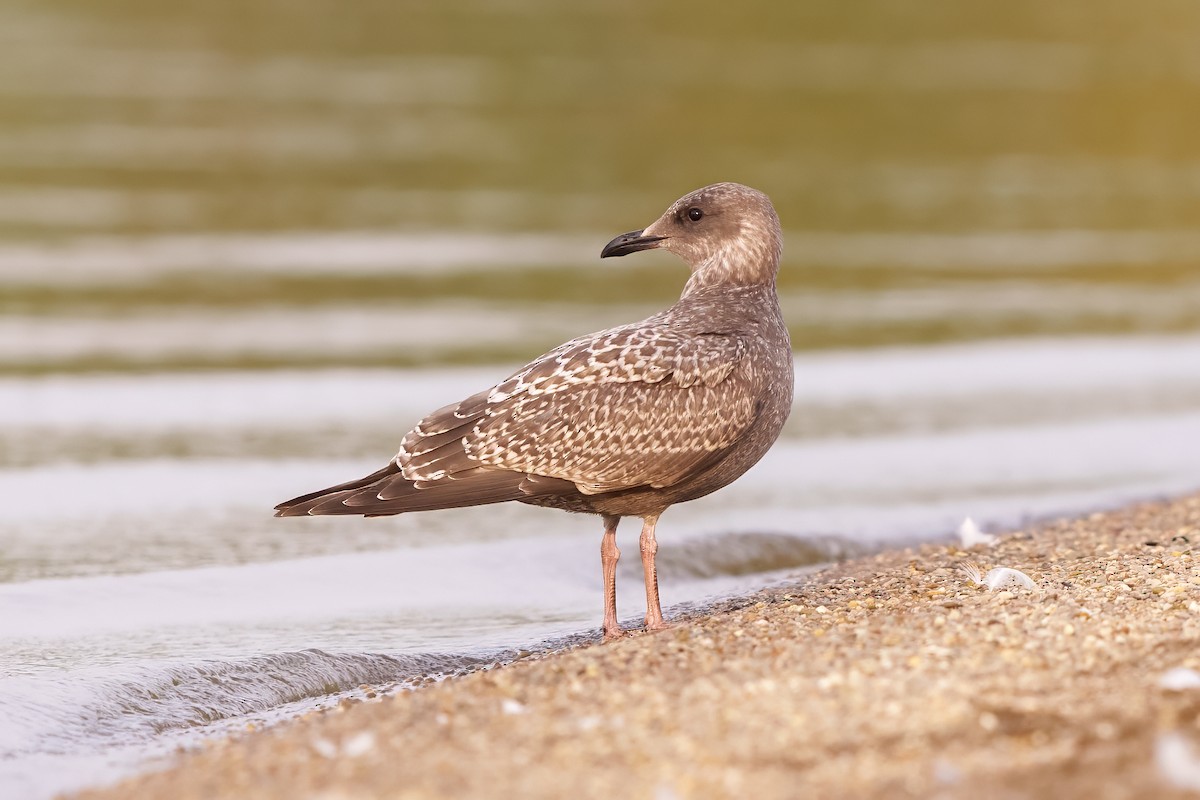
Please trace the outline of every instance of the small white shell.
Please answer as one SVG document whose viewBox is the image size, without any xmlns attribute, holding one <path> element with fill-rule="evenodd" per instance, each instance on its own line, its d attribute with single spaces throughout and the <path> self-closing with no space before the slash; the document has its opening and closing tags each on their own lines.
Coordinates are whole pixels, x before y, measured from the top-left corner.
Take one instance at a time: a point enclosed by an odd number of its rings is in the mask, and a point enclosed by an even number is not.
<svg viewBox="0 0 1200 800">
<path fill-rule="evenodd" d="M 324 738 L 316 738 L 310 743 L 313 750 L 319 755 L 328 759 L 335 759 L 339 754 L 339 748 L 331 740 Z"/>
<path fill-rule="evenodd" d="M 1200 762 L 1190 742 L 1178 733 L 1172 732 L 1159 736 L 1155 746 L 1155 758 L 1159 772 L 1166 782 L 1179 789 L 1200 791 Z"/>
<path fill-rule="evenodd" d="M 1034 581 L 1026 574 L 1016 569 L 1000 567 L 991 569 L 984 578 L 984 583 L 991 590 L 1002 589 L 1012 586 L 1021 588 L 1032 589 L 1036 588 Z"/>
<path fill-rule="evenodd" d="M 983 575 L 980 567 L 975 561 L 966 561 L 959 565 L 959 569 L 970 582 L 977 586 L 985 586 L 990 590 L 1004 589 L 1010 587 L 1033 589 L 1037 587 L 1034 581 L 1026 574 L 1016 569 L 1001 567 L 993 568 Z"/>
<path fill-rule="evenodd" d="M 958 529 L 961 545 L 963 549 L 969 549 L 978 545 L 991 546 L 995 545 L 998 538 L 994 535 L 985 533 L 981 531 L 972 518 L 966 517 Z"/>
<path fill-rule="evenodd" d="M 341 751 L 342 755 L 351 758 L 358 758 L 374 750 L 376 746 L 375 736 L 370 731 L 362 731 L 345 740 L 342 744 Z"/>
<path fill-rule="evenodd" d="M 1180 692 L 1200 688 L 1200 673 L 1192 669 L 1181 667 L 1176 667 L 1166 672 L 1159 678 L 1158 685 L 1161 689 Z"/>
</svg>

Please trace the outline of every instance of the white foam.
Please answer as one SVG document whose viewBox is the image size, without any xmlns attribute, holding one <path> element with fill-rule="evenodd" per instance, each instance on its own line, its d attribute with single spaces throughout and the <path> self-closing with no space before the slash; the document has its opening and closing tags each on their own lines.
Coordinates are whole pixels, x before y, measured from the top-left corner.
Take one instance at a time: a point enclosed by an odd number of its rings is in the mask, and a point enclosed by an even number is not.
<svg viewBox="0 0 1200 800">
<path fill-rule="evenodd" d="M 145 375 L 66 375 L 31 378 L 0 378 L 0 429 L 43 426 L 143 430 L 204 426 L 285 428 L 296 425 L 392 416 L 404 430 L 423 413 L 492 385 L 519 365 L 452 369 L 370 370 L 286 370 L 267 372 L 164 373 Z M 1164 337 L 1026 340 L 799 354 L 795 361 L 797 403 L 831 405 L 922 398 L 956 398 L 1023 393 L 1036 395 L 1133 393 L 1150 398 L 1182 390 L 1200 390 L 1200 335 Z"/>
<path fill-rule="evenodd" d="M 612 234 L 499 234 L 453 231 L 416 234 L 365 230 L 335 232 L 317 231 L 270 234 L 218 234 L 127 236 L 81 236 L 54 243 L 7 244 L 0 246 L 0 283 L 61 284 L 104 284 L 140 281 L 194 271 L 300 275 L 451 273 L 466 270 L 508 268 L 558 268 L 595 265 L 599 248 Z M 786 262 L 834 266 L 884 265 L 927 269 L 967 268 L 1058 267 L 1103 264 L 1139 265 L 1160 260 L 1189 261 L 1200 259 L 1200 232 L 1192 230 L 1078 230 L 1019 230 L 937 234 L 911 233 L 787 231 Z"/>
<path fill-rule="evenodd" d="M 116 283 L 144 280 L 192 271 L 298 275 L 379 274 L 425 273 L 500 267 L 559 267 L 596 261 L 604 237 L 446 232 L 417 234 L 369 231 L 291 233 L 275 234 L 228 234 L 164 235 L 140 237 L 82 236 L 57 243 L 0 245 L 0 282 L 44 284 Z"/>
<path fill-rule="evenodd" d="M 47 364 L 63 359 L 110 357 L 127 359 L 184 358 L 233 359 L 250 356 L 267 357 L 376 356 L 435 347 L 479 347 L 481 331 L 487 331 L 487 344 L 536 341 L 556 341 L 574 326 L 603 328 L 642 315 L 637 311 L 611 307 L 573 308 L 540 307 L 537 314 L 522 314 L 489 303 L 447 302 L 414 307 L 371 307 L 321 306 L 314 308 L 272 308 L 247 311 L 181 309 L 107 317 L 6 316 L 0 319 L 0 364 Z"/>
</svg>

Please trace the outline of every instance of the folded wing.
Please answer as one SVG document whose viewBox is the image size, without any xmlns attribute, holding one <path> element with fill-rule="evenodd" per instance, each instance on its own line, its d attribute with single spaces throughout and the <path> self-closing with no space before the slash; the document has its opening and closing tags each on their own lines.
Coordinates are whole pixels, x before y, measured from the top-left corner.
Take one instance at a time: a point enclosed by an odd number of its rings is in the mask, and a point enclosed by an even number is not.
<svg viewBox="0 0 1200 800">
<path fill-rule="evenodd" d="M 385 514 L 569 493 L 594 494 L 646 486 L 660 488 L 673 485 L 713 462 L 749 428 L 757 411 L 756 398 L 744 382 L 728 380 L 744 359 L 745 345 L 739 338 L 720 334 L 685 335 L 662 326 L 644 325 L 618 328 L 570 341 L 535 361 L 496 386 L 427 415 L 405 438 L 392 465 L 365 479 L 281 504 L 280 514 Z"/>
</svg>

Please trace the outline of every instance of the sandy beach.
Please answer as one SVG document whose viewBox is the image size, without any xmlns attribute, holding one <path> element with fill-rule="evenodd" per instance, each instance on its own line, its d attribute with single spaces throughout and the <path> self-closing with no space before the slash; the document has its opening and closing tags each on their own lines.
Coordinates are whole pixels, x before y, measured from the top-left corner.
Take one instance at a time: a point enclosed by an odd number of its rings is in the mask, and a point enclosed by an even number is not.
<svg viewBox="0 0 1200 800">
<path fill-rule="evenodd" d="M 250 732 L 181 756 L 176 764 L 109 789 L 80 794 L 85 798 L 431 798 L 435 797 L 826 798 L 1189 797 L 1200 785 L 1200 687 L 1200 649 L 1200 577 L 1194 548 L 1200 541 L 1200 495 L 1044 524 L 1003 535 L 995 546 L 927 545 L 852 561 L 679 622 L 666 632 L 534 658 L 371 702 L 341 705 L 265 731 Z M 977 586 L 962 567 L 971 560 L 983 571 L 1008 566 L 1029 575 L 1035 588 Z M 638 594 L 627 586 L 622 597 L 627 612 Z"/>
</svg>

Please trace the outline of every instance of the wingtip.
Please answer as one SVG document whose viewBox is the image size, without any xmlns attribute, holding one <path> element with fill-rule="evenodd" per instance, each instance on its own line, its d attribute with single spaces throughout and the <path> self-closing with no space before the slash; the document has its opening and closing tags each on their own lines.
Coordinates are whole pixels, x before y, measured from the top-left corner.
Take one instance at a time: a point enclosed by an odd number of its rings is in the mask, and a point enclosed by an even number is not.
<svg viewBox="0 0 1200 800">
<path fill-rule="evenodd" d="M 283 503 L 275 508 L 274 517 L 285 517 L 306 516 L 310 515 L 310 503 Z"/>
</svg>

